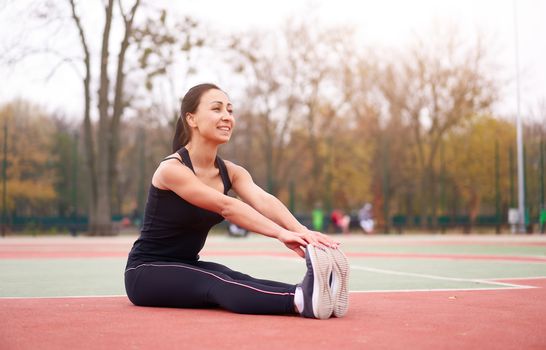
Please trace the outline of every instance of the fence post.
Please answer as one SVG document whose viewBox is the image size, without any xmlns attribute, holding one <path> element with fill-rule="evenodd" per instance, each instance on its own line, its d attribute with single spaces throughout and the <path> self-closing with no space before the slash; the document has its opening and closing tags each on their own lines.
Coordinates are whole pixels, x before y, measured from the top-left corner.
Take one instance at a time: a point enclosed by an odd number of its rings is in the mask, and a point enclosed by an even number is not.
<svg viewBox="0 0 546 350">
<path fill-rule="evenodd" d="M 6 234 L 7 222 L 7 154 L 8 140 L 7 142 L 8 134 L 8 116 L 6 115 L 4 119 L 4 140 L 3 151 L 2 174 L 2 187 L 3 191 L 2 202 L 3 203 L 2 208 L 2 217 L 1 232 L 3 238 Z"/>
<path fill-rule="evenodd" d="M 500 175 L 499 162 L 499 144 L 497 139 L 495 142 L 495 207 L 496 211 L 495 215 L 496 231 L 497 234 L 501 232 L 500 207 L 500 188 L 499 179 Z"/>
</svg>

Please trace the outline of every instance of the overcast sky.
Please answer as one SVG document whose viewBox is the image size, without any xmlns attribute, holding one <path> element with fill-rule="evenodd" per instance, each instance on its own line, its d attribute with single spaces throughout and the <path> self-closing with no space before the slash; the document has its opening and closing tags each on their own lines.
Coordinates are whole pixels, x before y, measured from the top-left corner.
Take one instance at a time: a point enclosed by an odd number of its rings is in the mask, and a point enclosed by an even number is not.
<svg viewBox="0 0 546 350">
<path fill-rule="evenodd" d="M 505 87 L 501 102 L 497 108 L 497 112 L 506 116 L 514 115 L 516 110 L 514 0 L 384 0 L 380 1 L 358 0 L 290 0 L 262 1 L 238 0 L 223 1 L 219 0 L 180 0 L 174 1 L 156 0 L 173 7 L 181 14 L 190 14 L 215 30 L 243 32 L 252 29 L 276 30 L 289 16 L 304 16 L 312 11 L 322 22 L 330 24 L 353 24 L 358 28 L 359 36 L 364 44 L 391 47 L 403 47 L 416 35 L 424 36 L 434 23 L 450 22 L 460 27 L 467 33 L 473 33 L 479 30 L 491 38 L 498 61 L 503 69 L 498 73 L 509 82 Z M 23 97 L 53 109 L 65 110 L 67 114 L 77 116 L 82 114 L 81 84 L 71 69 L 62 69 L 46 82 L 45 78 L 55 61 L 51 60 L 32 61 L 18 68 L 9 70 L 0 66 L 0 103 L 16 97 Z M 518 0 L 517 5 L 521 92 L 521 112 L 524 117 L 538 108 L 539 101 L 546 101 L 546 0 Z M 21 28 L 18 24 L 25 21 L 14 16 L 22 11 L 14 11 L 14 6 L 20 6 L 28 0 L 13 1 L 8 7 L 8 0 L 0 0 L 0 43 L 8 43 L 14 40 L 14 33 Z M 193 78 L 212 80 L 227 79 L 212 75 Z M 100 11 L 88 10 L 85 15 L 100 18 Z M 34 35 L 31 31 L 24 36 L 25 40 L 32 40 Z M 100 4 L 100 0 L 86 0 L 87 4 L 94 1 Z"/>
</svg>

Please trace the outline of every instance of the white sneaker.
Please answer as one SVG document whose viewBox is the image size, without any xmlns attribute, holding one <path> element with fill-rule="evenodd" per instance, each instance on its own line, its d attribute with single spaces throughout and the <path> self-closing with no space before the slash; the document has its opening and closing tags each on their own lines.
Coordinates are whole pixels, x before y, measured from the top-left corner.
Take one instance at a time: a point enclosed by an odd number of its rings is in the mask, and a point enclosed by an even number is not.
<svg viewBox="0 0 546 350">
<path fill-rule="evenodd" d="M 309 244 L 306 249 L 306 258 L 307 272 L 301 284 L 301 288 L 303 293 L 304 307 L 301 315 L 308 318 L 312 318 L 325 319 L 329 318 L 332 314 L 334 306 L 334 302 L 329 283 L 330 276 L 332 272 L 333 265 L 329 255 L 326 251 Z"/>
<path fill-rule="evenodd" d="M 333 262 L 332 278 L 331 283 L 331 288 L 334 302 L 333 315 L 336 317 L 342 317 L 347 313 L 349 305 L 349 299 L 348 295 L 349 285 L 349 264 L 347 259 L 343 252 L 339 249 L 333 249 L 329 248 L 327 250 Z"/>
</svg>

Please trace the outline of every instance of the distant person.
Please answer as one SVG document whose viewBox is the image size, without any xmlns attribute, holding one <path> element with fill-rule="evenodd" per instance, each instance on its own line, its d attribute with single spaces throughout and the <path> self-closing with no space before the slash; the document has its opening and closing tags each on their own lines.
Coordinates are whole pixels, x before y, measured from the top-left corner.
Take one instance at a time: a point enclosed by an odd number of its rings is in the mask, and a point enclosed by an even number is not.
<svg viewBox="0 0 546 350">
<path fill-rule="evenodd" d="M 129 255 L 125 275 L 125 287 L 130 301 L 139 306 L 193 308 L 220 307 L 233 312 L 248 314 L 298 314 L 304 317 L 325 319 L 333 315 L 341 318 L 348 311 L 348 263 L 336 242 L 326 235 L 308 229 L 297 221 L 289 211 L 279 200 L 256 185 L 246 169 L 217 156 L 218 147 L 229 141 L 236 122 L 231 101 L 226 93 L 213 84 L 201 84 L 191 88 L 183 98 L 173 141 L 173 153 L 161 161 L 152 178 L 140 236 L 135 242 Z M 200 260 L 199 253 L 203 247 L 210 229 L 225 219 L 245 229 L 276 239 L 305 259 L 307 271 L 301 283 L 296 285 L 255 278 L 217 263 Z M 231 188 L 242 200 L 226 195 Z"/>
<path fill-rule="evenodd" d="M 369 202 L 363 205 L 363 207 L 359 210 L 358 215 L 358 217 L 360 226 L 364 232 L 365 233 L 370 234 L 374 232 L 374 222 L 373 217 L 372 206 Z"/>
<path fill-rule="evenodd" d="M 334 229 L 338 232 L 345 234 L 349 233 L 350 217 L 351 216 L 346 215 L 343 211 L 339 209 L 336 209 L 332 211 L 331 216 L 331 221 L 334 226 Z"/>
<path fill-rule="evenodd" d="M 313 210 L 312 213 L 312 219 L 313 229 L 320 232 L 323 231 L 324 223 L 324 212 L 321 205 L 317 204 Z"/>
</svg>

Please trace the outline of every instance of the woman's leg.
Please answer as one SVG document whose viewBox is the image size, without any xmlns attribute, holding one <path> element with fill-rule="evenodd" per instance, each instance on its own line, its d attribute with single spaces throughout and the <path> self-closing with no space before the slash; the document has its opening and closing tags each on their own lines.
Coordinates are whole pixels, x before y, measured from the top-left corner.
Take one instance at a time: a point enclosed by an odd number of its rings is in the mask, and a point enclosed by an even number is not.
<svg viewBox="0 0 546 350">
<path fill-rule="evenodd" d="M 210 302 L 207 297 L 208 285 L 206 276 L 185 267 L 192 267 L 186 264 L 161 262 L 153 262 L 155 263 L 142 264 L 134 268 L 128 268 L 125 272 L 125 285 L 127 294 L 132 303 L 139 306 L 198 308 L 215 307 L 214 303 Z"/>
<path fill-rule="evenodd" d="M 128 269 L 125 274 L 126 289 L 130 300 L 136 305 L 145 306 L 157 306 L 195 308 L 218 306 L 234 312 L 252 314 L 287 314 L 294 313 L 294 298 L 295 286 L 271 286 L 252 281 L 239 281 L 222 272 L 188 264 L 162 262 L 145 264 Z"/>
<path fill-rule="evenodd" d="M 246 274 L 233 270 L 226 266 L 215 262 L 198 261 L 194 265 L 202 268 L 213 271 L 217 271 L 225 274 L 236 280 L 241 281 L 247 281 L 269 286 L 276 287 L 287 288 L 289 289 L 294 287 L 294 285 L 282 282 L 275 281 L 263 279 L 258 279 Z"/>
</svg>

